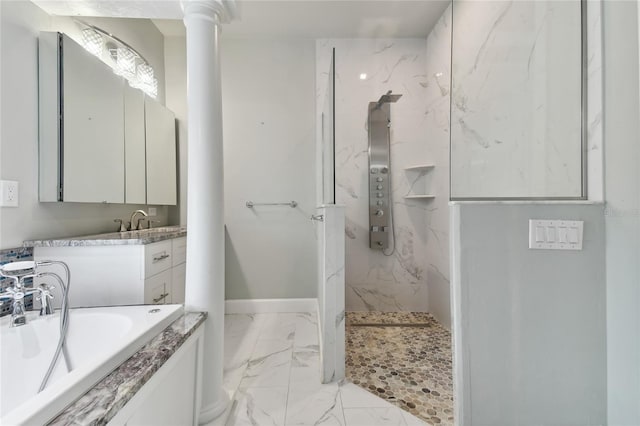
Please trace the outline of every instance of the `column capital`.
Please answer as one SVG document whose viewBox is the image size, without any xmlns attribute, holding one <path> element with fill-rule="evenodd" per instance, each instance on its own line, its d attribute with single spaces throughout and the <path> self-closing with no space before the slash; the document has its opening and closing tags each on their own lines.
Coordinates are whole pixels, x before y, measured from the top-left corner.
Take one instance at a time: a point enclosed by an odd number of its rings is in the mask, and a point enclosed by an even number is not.
<svg viewBox="0 0 640 426">
<path fill-rule="evenodd" d="M 184 14 L 184 19 L 185 23 L 191 17 L 197 17 L 201 19 L 209 20 L 215 23 L 228 23 L 235 19 L 237 14 L 236 4 L 235 0 L 181 0 L 181 4 Z"/>
</svg>

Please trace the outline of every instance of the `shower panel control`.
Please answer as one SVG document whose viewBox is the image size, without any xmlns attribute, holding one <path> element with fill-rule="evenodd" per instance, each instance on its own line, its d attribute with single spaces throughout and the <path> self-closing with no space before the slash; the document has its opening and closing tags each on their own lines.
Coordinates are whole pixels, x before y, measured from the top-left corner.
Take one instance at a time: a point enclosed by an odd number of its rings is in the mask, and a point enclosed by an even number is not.
<svg viewBox="0 0 640 426">
<path fill-rule="evenodd" d="M 389 248 L 392 231 L 391 215 L 390 172 L 390 102 L 396 102 L 401 95 L 393 95 L 389 92 L 380 98 L 379 102 L 370 102 L 368 108 L 369 160 L 369 214 L 370 248 L 383 250 Z"/>
</svg>

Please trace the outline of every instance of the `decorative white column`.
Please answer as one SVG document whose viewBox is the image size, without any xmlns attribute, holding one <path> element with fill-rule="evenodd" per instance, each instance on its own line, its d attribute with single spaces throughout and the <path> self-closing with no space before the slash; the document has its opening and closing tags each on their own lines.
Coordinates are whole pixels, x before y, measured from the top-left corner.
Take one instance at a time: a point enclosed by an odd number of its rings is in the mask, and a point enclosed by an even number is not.
<svg viewBox="0 0 640 426">
<path fill-rule="evenodd" d="M 186 31 L 187 62 L 188 140 L 188 153 L 187 222 L 189 231 L 187 237 L 186 290 L 185 309 L 207 312 L 203 353 L 202 398 L 199 424 L 209 423 L 224 412 L 230 399 L 222 387 L 223 380 L 225 273 L 224 194 L 222 108 L 219 45 L 219 27 L 226 14 L 224 6 L 219 1 L 189 0 L 183 2 Z"/>
</svg>

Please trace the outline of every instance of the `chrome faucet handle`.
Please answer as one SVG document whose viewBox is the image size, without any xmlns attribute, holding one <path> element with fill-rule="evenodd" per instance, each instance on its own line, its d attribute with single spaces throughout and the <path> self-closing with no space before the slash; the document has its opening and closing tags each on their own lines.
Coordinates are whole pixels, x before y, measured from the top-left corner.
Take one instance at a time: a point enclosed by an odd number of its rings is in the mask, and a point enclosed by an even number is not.
<svg viewBox="0 0 640 426">
<path fill-rule="evenodd" d="M 119 232 L 126 232 L 127 230 L 122 219 L 115 219 L 113 220 L 115 223 L 119 223 Z"/>
<path fill-rule="evenodd" d="M 26 324 L 26 314 L 24 304 L 25 293 L 22 288 L 10 287 L 5 289 L 6 292 L 10 294 L 10 295 L 3 297 L 12 301 L 12 307 L 10 327 L 14 327 L 24 325 Z"/>
<path fill-rule="evenodd" d="M 154 222 L 155 224 L 160 223 L 160 220 L 148 220 L 148 229 L 152 229 Z"/>
<path fill-rule="evenodd" d="M 148 220 L 146 217 L 141 217 L 137 219 L 136 230 L 140 230 L 145 228 L 141 227 L 141 221 L 145 220 L 149 221 Z"/>
<path fill-rule="evenodd" d="M 45 284 L 40 284 L 36 291 L 40 294 L 35 298 L 41 302 L 40 316 L 49 315 L 53 314 L 53 307 L 50 300 L 54 298 L 50 291 L 56 288 L 53 286 L 49 286 Z"/>
</svg>

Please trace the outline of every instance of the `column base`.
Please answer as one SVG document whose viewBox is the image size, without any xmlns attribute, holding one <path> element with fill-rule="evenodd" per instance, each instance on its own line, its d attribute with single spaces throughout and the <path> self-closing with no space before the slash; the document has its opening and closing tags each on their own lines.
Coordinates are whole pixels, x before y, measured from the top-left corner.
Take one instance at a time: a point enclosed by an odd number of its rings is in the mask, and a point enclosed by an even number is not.
<svg viewBox="0 0 640 426">
<path fill-rule="evenodd" d="M 230 400 L 229 396 L 227 392 L 222 390 L 220 399 L 214 403 L 206 407 L 203 407 L 200 412 L 198 422 L 199 425 L 215 426 L 215 425 L 219 424 L 223 425 L 226 420 L 226 416 L 222 416 L 230 405 Z"/>
</svg>

